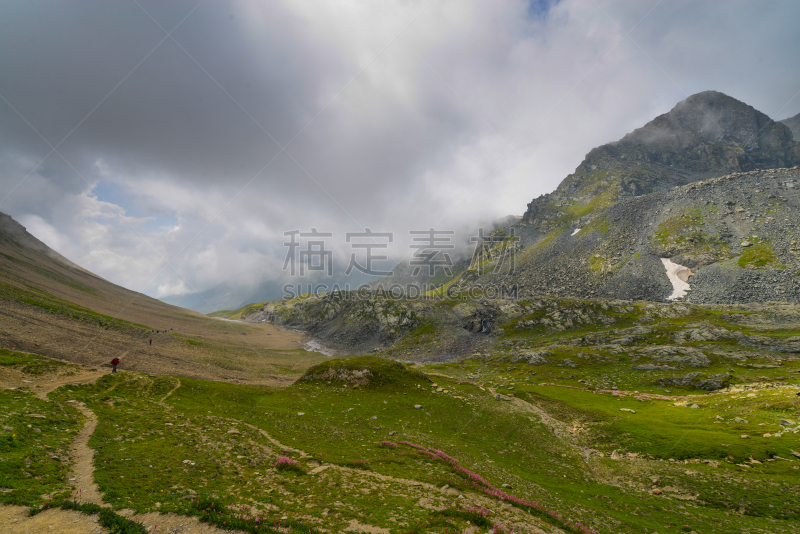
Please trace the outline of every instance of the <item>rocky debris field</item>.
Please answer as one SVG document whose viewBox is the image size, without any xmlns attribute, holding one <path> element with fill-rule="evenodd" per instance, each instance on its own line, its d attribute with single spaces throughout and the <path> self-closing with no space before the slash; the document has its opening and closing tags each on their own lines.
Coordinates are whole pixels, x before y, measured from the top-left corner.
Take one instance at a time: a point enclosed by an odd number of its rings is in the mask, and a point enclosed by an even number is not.
<svg viewBox="0 0 800 534">
<path fill-rule="evenodd" d="M 732 306 L 671 303 L 635 302 L 609 299 L 587 300 L 570 298 L 504 299 L 473 301 L 457 298 L 410 301 L 351 295 L 346 298 L 321 297 L 302 299 L 277 305 L 282 317 L 304 317 L 304 322 L 291 324 L 308 328 L 329 344 L 356 348 L 398 360 L 432 363 L 476 359 L 526 367 L 530 375 L 598 389 L 647 386 L 688 391 L 717 390 L 732 384 L 794 381 L 800 368 L 800 306 L 786 303 L 755 303 Z M 364 310 L 383 310 L 379 320 Z M 363 322 L 352 319 L 360 315 L 369 317 Z M 486 330 L 474 327 L 482 323 Z"/>
<path fill-rule="evenodd" d="M 594 212 L 589 220 L 563 225 L 539 242 L 516 254 L 514 273 L 508 274 L 463 275 L 454 285 L 458 289 L 490 289 L 499 286 L 517 286 L 520 298 L 543 295 L 663 301 L 674 291 L 661 258 L 666 258 L 690 269 L 692 274 L 686 280 L 691 288 L 682 300 L 699 303 L 732 303 L 779 301 L 800 302 L 800 244 L 796 230 L 800 225 L 800 168 L 738 173 L 680 186 L 667 191 L 623 200 L 604 210 Z"/>
</svg>

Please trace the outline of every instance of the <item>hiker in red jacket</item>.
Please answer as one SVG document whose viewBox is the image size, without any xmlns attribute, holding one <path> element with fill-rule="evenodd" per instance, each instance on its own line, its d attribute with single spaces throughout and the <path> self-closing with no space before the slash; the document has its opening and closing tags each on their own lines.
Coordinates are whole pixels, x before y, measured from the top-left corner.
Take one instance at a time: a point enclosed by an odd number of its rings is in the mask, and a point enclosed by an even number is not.
<svg viewBox="0 0 800 534">
<path fill-rule="evenodd" d="M 150 345 L 152 345 L 152 339 L 150 339 L 149 342 Z"/>
<path fill-rule="evenodd" d="M 116 358 L 116 357 L 111 361 L 112 369 L 112 373 L 116 373 L 117 371 L 117 366 L 120 362 L 119 358 Z"/>
</svg>

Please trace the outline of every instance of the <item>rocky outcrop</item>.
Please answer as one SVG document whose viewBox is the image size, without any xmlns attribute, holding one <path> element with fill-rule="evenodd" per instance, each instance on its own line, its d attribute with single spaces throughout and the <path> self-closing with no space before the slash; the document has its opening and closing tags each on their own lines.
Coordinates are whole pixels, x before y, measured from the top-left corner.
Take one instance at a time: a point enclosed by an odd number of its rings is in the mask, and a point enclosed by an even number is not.
<svg viewBox="0 0 800 534">
<path fill-rule="evenodd" d="M 505 273 L 492 272 L 494 257 L 477 257 L 484 270 L 469 270 L 459 277 L 455 287 L 486 289 L 515 287 L 522 298 L 542 295 L 662 301 L 669 298 L 704 303 L 728 303 L 778 301 L 800 302 L 800 247 L 790 231 L 800 225 L 800 148 L 788 126 L 774 121 L 750 106 L 718 92 L 709 91 L 692 96 L 621 140 L 593 149 L 577 169 L 562 182 L 554 192 L 531 201 L 522 222 L 495 231 L 492 239 L 518 237 L 520 242 Z"/>
<path fill-rule="evenodd" d="M 800 113 L 792 117 L 779 121 L 786 126 L 792 131 L 794 139 L 797 141 L 800 141 Z"/>
<path fill-rule="evenodd" d="M 346 348 L 353 352 L 361 352 L 391 344 L 415 327 L 429 305 L 423 302 L 381 298 L 373 295 L 361 296 L 354 292 L 300 297 L 291 300 L 265 304 L 264 308 L 249 317 L 268 318 L 272 324 L 302 329 L 321 339 L 333 348 Z"/>
<path fill-rule="evenodd" d="M 643 348 L 638 350 L 635 354 L 634 358 L 645 357 L 649 358 L 653 361 L 661 363 L 673 363 L 686 365 L 692 367 L 706 367 L 710 365 L 710 360 L 701 350 L 688 347 L 682 347 L 658 345 Z"/>
<path fill-rule="evenodd" d="M 664 301 L 674 292 L 662 258 L 692 269 L 687 281 L 690 288 L 683 300 L 690 302 L 727 304 L 776 301 L 800 302 L 800 242 L 794 232 L 800 225 L 800 168 L 737 173 L 692 183 L 666 191 L 621 200 L 604 209 L 598 209 L 576 234 L 568 224 L 553 230 L 546 239 L 527 247 L 516 255 L 514 272 L 510 274 L 479 274 L 471 272 L 461 277 L 454 288 L 516 287 L 522 299 L 541 295 Z M 519 225 L 519 234 L 524 234 L 526 225 Z"/>
<path fill-rule="evenodd" d="M 776 122 L 750 106 L 719 92 L 707 91 L 692 96 L 679 103 L 670 111 L 615 142 L 593 149 L 573 174 L 567 176 L 553 193 L 540 197 L 530 203 L 523 219 L 527 224 L 543 227 L 544 232 L 570 215 L 581 215 L 592 203 L 606 206 L 618 200 L 671 189 L 677 186 L 717 176 L 760 169 L 790 167 L 800 164 L 800 144 L 795 142 L 791 130 L 785 124 Z M 582 224 L 576 221 L 576 228 Z"/>
<path fill-rule="evenodd" d="M 697 372 L 693 372 L 680 376 L 664 377 L 656 380 L 654 383 L 665 386 L 674 386 L 693 387 L 708 391 L 718 390 L 728 386 L 730 382 L 731 375 L 727 373 L 721 373 L 708 376 Z"/>
</svg>

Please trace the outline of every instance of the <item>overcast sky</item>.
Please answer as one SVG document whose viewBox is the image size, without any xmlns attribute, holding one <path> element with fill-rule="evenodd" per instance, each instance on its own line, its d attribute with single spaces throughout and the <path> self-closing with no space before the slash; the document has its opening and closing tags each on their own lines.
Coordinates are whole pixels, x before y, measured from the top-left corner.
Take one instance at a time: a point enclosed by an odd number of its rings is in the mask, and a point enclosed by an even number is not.
<svg viewBox="0 0 800 534">
<path fill-rule="evenodd" d="M 350 249 L 344 232 L 394 232 L 395 254 L 408 251 L 408 231 L 431 228 L 462 231 L 480 221 L 524 212 L 530 199 L 554 189 L 592 147 L 620 138 L 695 92 L 714 89 L 744 101 L 777 120 L 800 113 L 800 1 L 740 1 L 472 0 L 296 1 L 9 1 L 0 2 L 0 207 L 61 254 L 112 282 L 154 296 L 205 290 L 224 281 L 246 282 L 280 275 L 287 252 L 283 233 L 291 230 L 331 232 L 327 247 L 338 250 L 334 270 L 344 271 Z"/>
</svg>

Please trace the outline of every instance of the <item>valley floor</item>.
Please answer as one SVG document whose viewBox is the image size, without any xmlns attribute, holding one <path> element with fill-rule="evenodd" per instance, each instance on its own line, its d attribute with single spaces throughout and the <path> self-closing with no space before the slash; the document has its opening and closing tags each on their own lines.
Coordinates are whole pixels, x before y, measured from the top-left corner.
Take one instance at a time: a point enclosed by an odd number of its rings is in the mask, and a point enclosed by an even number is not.
<svg viewBox="0 0 800 534">
<path fill-rule="evenodd" d="M 13 505 L 0 508 L 15 532 L 92 532 L 105 532 L 97 514 L 51 508 L 26 518 L 20 505 L 46 507 L 63 501 L 111 509 L 116 519 L 144 526 L 147 532 L 221 532 L 223 528 L 257 532 L 410 532 L 625 533 L 795 532 L 799 517 L 797 425 L 781 426 L 775 416 L 796 409 L 796 386 L 767 384 L 733 387 L 710 394 L 673 396 L 624 390 L 593 390 L 542 383 L 500 361 L 472 360 L 423 367 L 428 375 L 375 357 L 326 363 L 333 368 L 280 389 L 126 371 L 113 374 L 5 349 L 2 355 L 0 500 Z M 296 470 L 280 470 L 275 463 L 282 456 L 296 461 Z"/>
</svg>

